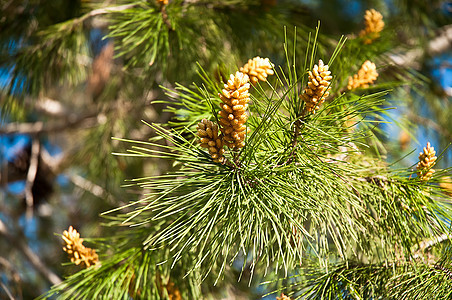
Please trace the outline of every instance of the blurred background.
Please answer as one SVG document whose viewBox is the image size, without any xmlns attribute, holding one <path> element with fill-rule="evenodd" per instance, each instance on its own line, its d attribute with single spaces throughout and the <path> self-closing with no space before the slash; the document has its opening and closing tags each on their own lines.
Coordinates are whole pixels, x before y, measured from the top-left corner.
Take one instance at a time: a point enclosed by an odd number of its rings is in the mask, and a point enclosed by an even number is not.
<svg viewBox="0 0 452 300">
<path fill-rule="evenodd" d="M 160 174 L 170 167 L 166 163 L 151 159 L 141 160 L 112 155 L 125 149 L 111 137 L 148 140 L 154 133 L 140 121 L 168 123 L 175 115 L 157 100 L 169 99 L 170 90 L 176 88 L 178 83 L 186 86 L 199 81 L 197 63 L 215 80 L 242 65 L 255 56 L 268 57 L 275 65 L 284 64 L 285 26 L 289 35 L 297 35 L 297 53 L 304 58 L 308 35 L 320 21 L 320 42 L 325 53 L 331 53 L 342 34 L 349 39 L 343 50 L 340 67 L 344 82 L 358 70 L 364 59 L 373 59 L 380 74 L 375 90 L 391 89 L 386 106 L 395 108 L 383 116 L 389 123 L 379 125 L 380 154 L 396 168 L 414 168 L 419 153 L 429 140 L 441 156 L 435 168 L 441 169 L 452 165 L 452 152 L 449 146 L 452 141 L 452 2 L 436 0 L 302 0 L 298 1 L 270 0 L 237 1 L 169 0 L 168 4 L 155 0 L 136 2 L 119 1 L 17 0 L 0 0 L 0 299 L 30 299 L 38 296 L 79 268 L 69 264 L 62 247 L 61 233 L 71 225 L 78 229 L 83 237 L 100 237 L 103 233 L 101 213 L 140 198 L 141 194 L 134 189 L 121 187 L 127 179 Z M 385 27 L 379 39 L 370 45 L 358 44 L 357 38 L 363 27 L 363 13 L 370 8 L 378 10 L 384 17 Z M 242 291 L 225 292 L 224 298 L 239 299 L 259 297 L 262 291 L 243 287 Z"/>
</svg>

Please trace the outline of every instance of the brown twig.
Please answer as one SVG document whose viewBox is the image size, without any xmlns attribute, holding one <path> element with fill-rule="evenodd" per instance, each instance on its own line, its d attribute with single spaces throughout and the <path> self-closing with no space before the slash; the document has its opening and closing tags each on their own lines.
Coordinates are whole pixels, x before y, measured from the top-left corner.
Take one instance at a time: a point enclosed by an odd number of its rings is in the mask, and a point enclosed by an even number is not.
<svg viewBox="0 0 452 300">
<path fill-rule="evenodd" d="M 67 174 L 68 177 L 74 185 L 82 189 L 87 191 L 93 195 L 95 196 L 106 200 L 113 204 L 117 204 L 117 202 L 112 194 L 111 194 L 106 190 L 100 186 L 90 181 L 79 175 L 75 174 Z"/>
<path fill-rule="evenodd" d="M 2 270 L 4 274 L 9 273 L 10 275 L 11 280 L 16 286 L 15 290 L 16 292 L 16 298 L 14 298 L 14 296 L 12 292 L 8 290 L 7 292 L 7 286 L 2 286 L 6 293 L 10 292 L 10 299 L 21 299 L 23 298 L 22 294 L 21 283 L 20 274 L 10 261 L 5 258 L 0 256 L 0 270 Z"/>
<path fill-rule="evenodd" d="M 128 4 L 124 5 L 116 6 L 101 8 L 93 10 L 74 20 L 71 25 L 74 26 L 84 22 L 89 19 L 96 16 L 107 14 L 113 12 L 117 12 L 129 9 L 137 5 L 136 3 L 134 4 Z"/>
<path fill-rule="evenodd" d="M 175 30 L 172 27 L 171 23 L 169 22 L 168 15 L 166 9 L 166 5 L 162 3 L 160 5 L 161 15 L 162 13 L 162 18 L 167 28 L 171 31 Z"/>
<path fill-rule="evenodd" d="M 412 258 L 414 260 L 423 257 L 425 251 L 437 244 L 441 243 L 448 240 L 451 240 L 452 236 L 447 233 L 445 233 L 438 236 L 434 237 L 430 239 L 423 240 L 423 241 L 419 243 L 419 248 L 413 253 Z"/>
<path fill-rule="evenodd" d="M 9 298 L 10 300 L 14 300 L 14 298 L 10 291 L 9 290 L 1 281 L 0 284 L 0 285 L 3 289 Z"/>
<path fill-rule="evenodd" d="M 26 179 L 25 192 L 26 206 L 27 206 L 26 210 L 26 214 L 27 220 L 31 218 L 33 214 L 33 204 L 34 202 L 32 190 L 36 177 L 38 166 L 40 150 L 40 144 L 39 140 L 36 136 L 32 141 L 30 162 L 28 170 Z"/>
<path fill-rule="evenodd" d="M 421 124 L 427 127 L 430 127 L 434 129 L 439 133 L 445 137 L 451 140 L 452 140 L 452 132 L 450 132 L 447 128 L 443 127 L 431 119 L 420 116 L 415 114 L 409 111 L 408 115 L 408 119 L 412 120 L 416 123 Z"/>
<path fill-rule="evenodd" d="M 300 135 L 301 126 L 302 124 L 307 111 L 305 106 L 303 110 L 297 119 L 294 124 L 293 138 L 291 143 L 292 149 L 288 159 L 287 160 L 283 165 L 289 163 L 293 161 L 295 155 L 295 151 L 298 144 L 298 139 Z"/>
<path fill-rule="evenodd" d="M 16 236 L 9 233 L 9 231 L 6 226 L 0 218 L 0 235 L 2 235 L 9 241 L 10 245 L 20 251 L 29 261 L 34 268 L 46 279 L 55 286 L 63 281 L 56 274 L 47 267 L 44 263 L 31 249 L 22 239 L 16 238 Z"/>
<path fill-rule="evenodd" d="M 73 117 L 69 116 L 69 118 L 63 121 L 53 122 L 49 124 L 40 121 L 32 123 L 13 123 L 7 124 L 0 129 L 0 134 L 9 135 L 19 133 L 32 135 L 36 135 L 44 133 L 52 133 L 81 127 L 86 128 L 92 127 L 98 124 L 97 116 L 98 112 L 94 113 L 90 113 L 90 114 L 77 117 Z"/>
<path fill-rule="evenodd" d="M 416 69 L 420 69 L 422 67 L 418 60 L 425 54 L 432 56 L 442 53 L 446 51 L 451 48 L 452 44 L 452 25 L 446 25 L 438 30 L 436 37 L 430 40 L 424 52 L 421 48 L 415 48 L 408 51 L 404 48 L 399 51 L 389 55 L 390 59 L 397 65 L 405 67 L 411 67 Z"/>
</svg>

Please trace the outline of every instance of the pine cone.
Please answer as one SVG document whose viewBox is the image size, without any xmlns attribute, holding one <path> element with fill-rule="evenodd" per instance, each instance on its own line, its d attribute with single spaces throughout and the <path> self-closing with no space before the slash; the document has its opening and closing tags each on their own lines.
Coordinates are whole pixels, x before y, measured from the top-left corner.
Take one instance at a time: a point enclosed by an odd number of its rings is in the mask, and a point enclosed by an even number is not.
<svg viewBox="0 0 452 300">
<path fill-rule="evenodd" d="M 366 37 L 367 38 L 363 41 L 367 44 L 370 44 L 374 40 L 380 36 L 380 32 L 383 30 L 384 26 L 383 18 L 382 14 L 374 9 L 369 9 L 371 10 L 366 10 L 364 17 L 365 27 L 365 29 L 360 32 L 360 36 L 362 37 Z"/>
<path fill-rule="evenodd" d="M 66 244 L 62 249 L 69 254 L 71 261 L 77 265 L 83 263 L 87 268 L 98 263 L 98 256 L 94 249 L 88 248 L 83 245 L 83 240 L 78 232 L 70 225 L 68 231 L 64 230 L 62 238 Z"/>
<path fill-rule="evenodd" d="M 219 130 L 218 125 L 204 118 L 197 126 L 198 135 L 200 139 L 201 147 L 208 148 L 210 154 L 214 162 L 222 163 L 224 159 L 223 154 L 224 153 L 222 137 L 218 134 Z"/>
<path fill-rule="evenodd" d="M 356 73 L 353 77 L 349 77 L 349 80 L 347 88 L 350 90 L 352 90 L 360 87 L 365 88 L 369 87 L 369 84 L 371 84 L 377 79 L 378 75 L 376 71 L 376 65 L 367 59 L 363 64 L 357 74 Z"/>
<path fill-rule="evenodd" d="M 309 80 L 308 84 L 300 98 L 305 101 L 306 105 L 306 110 L 313 113 L 319 109 L 320 105 L 324 102 L 326 97 L 328 97 L 330 88 L 330 80 L 332 79 L 331 72 L 328 70 L 329 66 L 324 64 L 322 60 L 319 60 L 319 65 L 314 65 L 313 71 L 309 71 Z"/>
<path fill-rule="evenodd" d="M 272 70 L 273 65 L 268 58 L 262 58 L 258 56 L 248 60 L 248 62 L 244 66 L 240 68 L 240 72 L 248 75 L 251 82 L 254 85 L 260 80 L 265 82 L 268 75 L 273 75 L 274 73 L 273 68 Z"/>
<path fill-rule="evenodd" d="M 235 75 L 231 74 L 229 79 L 223 90 L 219 95 L 223 103 L 221 106 L 222 110 L 219 112 L 220 118 L 219 120 L 224 143 L 227 147 L 236 149 L 244 147 L 244 142 L 247 131 L 245 123 L 248 117 L 247 111 L 249 99 L 249 92 L 250 84 L 248 83 L 249 79 L 248 75 L 238 72 Z"/>
<path fill-rule="evenodd" d="M 435 155 L 436 153 L 433 147 L 430 146 L 430 142 L 428 142 L 426 147 L 423 148 L 423 152 L 420 152 L 419 157 L 419 162 L 417 165 L 417 173 L 420 180 L 425 181 L 429 180 L 432 176 L 435 171 L 436 170 L 430 169 L 435 165 L 437 157 Z"/>
</svg>

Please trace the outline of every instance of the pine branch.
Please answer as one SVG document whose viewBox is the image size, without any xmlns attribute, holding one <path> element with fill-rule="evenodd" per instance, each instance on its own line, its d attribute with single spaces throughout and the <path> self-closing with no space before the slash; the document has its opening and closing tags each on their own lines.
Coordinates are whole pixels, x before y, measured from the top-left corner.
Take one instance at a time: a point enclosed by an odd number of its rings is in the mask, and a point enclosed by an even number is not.
<svg viewBox="0 0 452 300">
<path fill-rule="evenodd" d="M 7 228 L 5 223 L 0 219 L 0 234 L 4 236 L 9 242 L 10 246 L 15 248 L 21 252 L 27 259 L 36 270 L 38 272 L 47 280 L 53 285 L 60 284 L 62 281 L 55 273 L 48 268 L 45 264 L 31 249 L 23 240 L 12 235 Z"/>
<path fill-rule="evenodd" d="M 416 250 L 412 256 L 413 259 L 415 260 L 423 255 L 425 251 L 434 246 L 445 241 L 451 241 L 452 237 L 450 233 L 445 233 L 438 236 L 434 237 L 430 239 L 427 239 L 419 243 L 419 248 L 417 251 Z"/>
<path fill-rule="evenodd" d="M 77 113 L 70 113 L 68 108 L 61 107 L 56 114 L 56 117 L 61 120 L 46 122 L 39 121 L 31 123 L 10 123 L 6 124 L 0 128 L 0 134 L 10 135 L 15 134 L 28 134 L 34 136 L 55 133 L 64 131 L 84 129 L 95 127 L 101 123 L 102 119 L 100 116 L 116 112 L 119 110 L 124 110 L 129 111 L 133 109 L 138 111 L 147 105 L 145 102 L 138 105 L 124 105 L 121 99 L 116 99 L 104 107 L 96 107 L 89 106 L 85 111 Z"/>
<path fill-rule="evenodd" d="M 34 201 L 33 197 L 32 190 L 35 180 L 37 172 L 40 153 L 40 143 L 39 139 L 35 137 L 32 141 L 31 150 L 31 156 L 26 179 L 25 192 L 26 205 L 27 205 L 26 213 L 27 219 L 31 218 L 33 214 L 33 207 Z"/>
<path fill-rule="evenodd" d="M 3 282 L 0 282 L 0 285 L 3 289 L 7 295 L 10 300 L 14 300 L 14 298 L 12 294 L 7 287 L 7 286 L 4 285 Z"/>
<path fill-rule="evenodd" d="M 118 201 L 115 198 L 115 197 L 102 187 L 94 183 L 79 175 L 75 174 L 67 174 L 68 177 L 74 185 L 82 189 L 87 191 L 93 195 L 97 197 L 105 200 L 112 204 L 118 205 Z"/>
<path fill-rule="evenodd" d="M 447 128 L 443 126 L 442 126 L 430 118 L 423 117 L 414 113 L 410 111 L 407 114 L 408 119 L 411 119 L 414 123 L 421 124 L 427 127 L 428 128 L 432 128 L 449 140 L 452 140 L 452 132 Z"/>
<path fill-rule="evenodd" d="M 167 6 L 162 3 L 160 3 L 160 8 L 163 20 L 165 24 L 169 31 L 174 31 L 174 30 L 170 22 L 169 21 L 167 12 L 166 7 Z"/>
<path fill-rule="evenodd" d="M 69 24 L 72 26 L 66 29 L 70 30 L 74 27 L 79 25 L 91 18 L 96 16 L 108 14 L 114 12 L 118 12 L 126 10 L 134 7 L 140 4 L 138 3 L 134 3 L 132 4 L 128 4 L 117 6 L 113 6 L 95 9 L 78 18 L 72 19 Z"/>
<path fill-rule="evenodd" d="M 394 299 L 429 299 L 433 296 L 437 299 L 447 299 L 451 296 L 450 285 L 452 280 L 451 273 L 448 267 L 438 263 L 432 266 L 427 264 L 410 261 L 400 260 L 396 261 L 389 261 L 379 264 L 352 262 L 330 266 L 328 270 L 320 270 L 314 266 L 304 268 L 302 273 L 291 278 L 290 285 L 278 289 L 278 291 L 288 290 L 293 299 L 371 299 L 375 298 Z"/>
<path fill-rule="evenodd" d="M 71 130 L 85 128 L 90 128 L 98 125 L 98 112 L 92 112 L 87 114 L 83 114 L 79 116 L 70 116 L 66 119 L 62 121 L 53 122 L 49 124 L 41 121 L 36 122 L 32 123 L 9 123 L 4 126 L 0 129 L 0 134 L 4 134 L 8 135 L 21 133 L 20 134 L 38 135 L 59 132 L 67 130 Z"/>
<path fill-rule="evenodd" d="M 301 128 L 302 122 L 303 124 L 304 117 L 307 111 L 306 110 L 306 106 L 299 117 L 298 115 L 296 120 L 295 121 L 294 128 L 293 132 L 294 130 L 291 146 L 292 146 L 292 150 L 286 163 L 290 163 L 293 159 L 295 155 L 296 148 L 297 146 Z"/>
<path fill-rule="evenodd" d="M 434 38 L 430 40 L 426 46 L 425 50 L 419 48 L 415 48 L 411 50 L 402 49 L 389 54 L 389 58 L 396 64 L 405 68 L 410 67 L 415 69 L 419 69 L 422 67 L 419 63 L 421 57 L 426 54 L 432 56 L 440 54 L 449 49 L 452 45 L 452 25 L 446 25 L 438 30 L 437 34 Z"/>
</svg>

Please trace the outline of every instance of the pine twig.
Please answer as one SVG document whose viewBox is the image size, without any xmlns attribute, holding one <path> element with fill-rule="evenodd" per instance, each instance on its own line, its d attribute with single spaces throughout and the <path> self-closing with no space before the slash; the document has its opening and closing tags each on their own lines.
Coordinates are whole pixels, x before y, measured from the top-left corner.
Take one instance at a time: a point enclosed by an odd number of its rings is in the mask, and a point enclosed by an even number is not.
<svg viewBox="0 0 452 300">
<path fill-rule="evenodd" d="M 172 26 L 169 21 L 168 16 L 166 9 L 166 5 L 162 3 L 160 5 L 161 15 L 162 13 L 162 18 L 165 24 L 169 31 L 173 31 L 174 30 Z"/>
<path fill-rule="evenodd" d="M 23 298 L 22 293 L 22 289 L 20 288 L 21 282 L 20 274 L 12 264 L 9 260 L 1 256 L 0 257 L 0 269 L 3 269 L 3 274 L 9 273 L 11 279 L 17 287 L 16 289 L 17 295 L 16 293 L 17 299 L 21 299 Z M 3 288 L 8 295 L 8 293 L 6 287 L 7 286 L 3 286 Z M 13 295 L 10 299 L 16 299 Z"/>
<path fill-rule="evenodd" d="M 436 37 L 430 40 L 426 47 L 425 51 L 427 55 L 433 56 L 437 55 L 446 51 L 451 48 L 452 44 L 452 25 L 446 25 L 438 30 Z M 419 48 L 415 48 L 406 52 L 406 49 L 401 49 L 400 51 L 391 53 L 389 56 L 394 64 L 406 67 L 412 67 L 416 69 L 420 69 L 421 67 L 419 60 L 424 54 L 423 50 Z"/>
<path fill-rule="evenodd" d="M 420 116 L 410 112 L 408 114 L 408 118 L 412 120 L 416 123 L 422 124 L 422 125 L 433 128 L 434 129 L 439 133 L 445 137 L 451 140 L 452 140 L 452 132 L 451 132 L 446 128 L 440 125 L 431 119 Z"/>
<path fill-rule="evenodd" d="M 450 234 L 446 233 L 440 235 L 430 239 L 427 239 L 419 243 L 419 249 L 412 255 L 413 259 L 416 259 L 420 257 L 424 251 L 434 246 L 435 245 L 451 239 L 452 237 Z"/>
<path fill-rule="evenodd" d="M 3 289 L 9 298 L 10 300 L 14 300 L 14 298 L 10 291 L 9 290 L 3 283 L 4 282 L 0 282 L 0 285 Z"/>
<path fill-rule="evenodd" d="M 72 25 L 74 27 L 79 24 L 80 24 L 93 17 L 106 14 L 113 12 L 117 12 L 129 9 L 137 5 L 137 3 L 133 3 L 135 4 L 129 4 L 117 6 L 108 7 L 96 9 L 89 12 L 78 18 L 73 20 Z"/>
<path fill-rule="evenodd" d="M 295 122 L 294 127 L 293 137 L 292 141 L 291 146 L 292 149 L 288 159 L 287 160 L 284 164 L 288 164 L 288 163 L 292 162 L 294 157 L 296 148 L 298 143 L 298 138 L 300 134 L 301 125 L 307 111 L 306 112 L 306 107 L 305 107 Z"/>
<path fill-rule="evenodd" d="M 88 128 L 92 127 L 98 124 L 97 116 L 98 114 L 97 112 L 77 117 L 69 118 L 63 121 L 59 122 L 55 122 L 48 124 L 41 121 L 36 122 L 32 123 L 13 123 L 7 124 L 0 129 L 0 134 L 10 135 L 19 133 L 24 134 L 36 135 L 44 133 L 51 133 L 63 131 L 69 129 L 80 128 L 78 127 Z"/>
<path fill-rule="evenodd" d="M 27 219 L 31 218 L 33 214 L 33 204 L 34 202 L 32 190 L 36 177 L 38 167 L 40 150 L 40 144 L 39 140 L 36 136 L 32 141 L 30 162 L 27 174 L 25 189 L 26 209 L 26 215 Z"/>
<path fill-rule="evenodd" d="M 4 222 L 0 218 L 0 235 L 3 235 L 10 243 L 10 245 L 18 250 L 28 259 L 31 264 L 35 269 L 37 271 L 45 278 L 54 285 L 60 284 L 63 281 L 54 272 L 49 269 L 39 257 L 39 256 L 35 254 L 27 244 L 21 239 L 17 238 L 11 234 L 9 232 Z"/>
<path fill-rule="evenodd" d="M 109 201 L 109 202 L 113 204 L 117 204 L 112 194 L 111 194 L 106 190 L 102 187 L 88 180 L 83 177 L 76 174 L 69 174 L 68 176 L 72 183 L 78 187 L 89 192 L 90 193 L 95 196 Z"/>
</svg>

